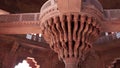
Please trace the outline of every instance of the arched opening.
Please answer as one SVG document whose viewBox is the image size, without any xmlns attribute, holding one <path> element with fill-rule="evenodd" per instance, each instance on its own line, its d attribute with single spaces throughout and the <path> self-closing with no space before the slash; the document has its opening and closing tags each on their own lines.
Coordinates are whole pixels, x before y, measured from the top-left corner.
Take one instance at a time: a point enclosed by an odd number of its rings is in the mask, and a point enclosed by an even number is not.
<svg viewBox="0 0 120 68">
<path fill-rule="evenodd" d="M 116 58 L 108 67 L 109 68 L 120 68 L 120 58 Z"/>
<path fill-rule="evenodd" d="M 116 60 L 116 63 L 114 63 L 114 68 L 120 68 L 120 60 Z"/>
<path fill-rule="evenodd" d="M 38 65 L 34 58 L 28 57 L 26 59 L 19 63 L 18 62 L 18 66 L 17 64 L 14 68 L 40 68 L 40 65 Z"/>
</svg>

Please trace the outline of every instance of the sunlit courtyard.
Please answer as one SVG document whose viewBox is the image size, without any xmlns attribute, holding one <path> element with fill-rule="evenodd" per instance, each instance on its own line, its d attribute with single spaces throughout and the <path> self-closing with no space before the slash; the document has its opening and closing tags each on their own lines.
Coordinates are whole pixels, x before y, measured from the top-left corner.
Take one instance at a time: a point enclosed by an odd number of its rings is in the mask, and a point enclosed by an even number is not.
<svg viewBox="0 0 120 68">
<path fill-rule="evenodd" d="M 30 67 L 26 60 L 22 60 L 24 61 L 21 63 L 20 63 L 13 68 L 33 68 L 31 67 Z"/>
</svg>

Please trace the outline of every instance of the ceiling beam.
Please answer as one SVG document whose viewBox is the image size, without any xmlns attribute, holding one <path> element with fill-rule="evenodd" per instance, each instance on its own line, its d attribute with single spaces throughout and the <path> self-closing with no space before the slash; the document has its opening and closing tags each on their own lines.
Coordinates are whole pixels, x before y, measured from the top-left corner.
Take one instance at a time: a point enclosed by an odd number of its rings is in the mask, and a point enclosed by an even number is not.
<svg viewBox="0 0 120 68">
<path fill-rule="evenodd" d="M 120 32 L 120 19 L 116 19 L 118 20 L 105 21 L 101 24 L 101 28 L 102 26 L 101 30 L 104 32 Z"/>
<path fill-rule="evenodd" d="M 11 52 L 15 52 L 14 49 L 17 49 L 18 46 L 27 46 L 28 47 L 37 49 L 45 51 L 47 50 L 51 50 L 50 49 L 47 43 L 44 44 L 40 42 L 36 42 L 25 39 L 20 39 L 19 37 L 17 38 L 13 36 L 5 35 L 0 35 L 0 39 L 7 41 L 9 41 L 13 40 L 14 41 L 13 46 L 10 52 L 11 54 Z M 16 48 L 16 46 L 17 46 L 17 47 Z"/>
<path fill-rule="evenodd" d="M 40 28 L 40 26 L 39 21 L 23 21 L 21 22 L 17 22 L 13 23 L 15 22 L 9 23 L 11 22 L 7 23 L 0 23 L 0 34 L 24 34 L 37 33 L 41 33 Z"/>
</svg>

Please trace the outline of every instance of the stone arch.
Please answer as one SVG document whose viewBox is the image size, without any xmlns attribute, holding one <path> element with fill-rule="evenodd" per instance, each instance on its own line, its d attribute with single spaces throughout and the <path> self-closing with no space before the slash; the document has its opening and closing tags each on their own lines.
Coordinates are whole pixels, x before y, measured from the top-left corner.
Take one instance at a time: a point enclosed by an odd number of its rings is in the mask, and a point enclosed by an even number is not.
<svg viewBox="0 0 120 68">
<path fill-rule="evenodd" d="M 40 65 L 38 65 L 36 60 L 34 59 L 36 58 L 28 57 L 27 58 L 23 60 L 23 61 L 18 63 L 15 67 L 18 65 L 24 63 L 22 62 L 26 62 L 29 66 L 29 67 L 34 68 L 40 68 Z"/>
<path fill-rule="evenodd" d="M 109 68 L 114 68 L 116 63 L 117 63 L 118 60 L 120 60 L 120 56 L 119 58 L 115 58 L 108 67 Z"/>
</svg>

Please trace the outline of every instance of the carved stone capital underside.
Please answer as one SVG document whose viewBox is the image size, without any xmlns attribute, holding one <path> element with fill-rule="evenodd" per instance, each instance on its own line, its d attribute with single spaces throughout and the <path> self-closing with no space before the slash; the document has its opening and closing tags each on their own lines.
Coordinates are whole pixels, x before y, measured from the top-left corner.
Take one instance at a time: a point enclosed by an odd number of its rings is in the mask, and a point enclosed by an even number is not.
<svg viewBox="0 0 120 68">
<path fill-rule="evenodd" d="M 44 27 L 43 34 L 43 35 L 46 40 L 50 45 L 50 46 L 54 51 L 58 53 L 59 57 L 59 58 L 63 59 L 67 61 L 68 58 L 73 58 L 77 59 L 77 60 L 81 58 L 88 49 L 91 48 L 93 42 L 97 37 L 98 39 L 99 33 L 100 35 L 100 31 L 99 27 L 100 28 L 99 24 L 95 18 L 84 15 L 74 14 L 67 14 L 69 15 L 65 15 L 55 16 L 45 21 L 41 27 Z"/>
<path fill-rule="evenodd" d="M 67 67 L 65 68 L 69 68 L 69 65 L 75 66 L 74 65 L 79 63 L 80 61 L 84 59 L 84 56 L 89 50 L 92 46 L 92 44 L 99 36 L 101 30 L 100 25 L 100 21 L 101 21 L 103 17 L 101 12 L 93 6 L 87 5 L 83 6 L 83 10 L 82 8 L 81 12 L 62 13 L 58 9 L 56 4 L 49 6 L 48 9 L 41 10 L 41 17 L 40 15 L 41 27 L 42 33 L 45 39 L 50 45 L 51 49 L 53 49 L 58 55 L 59 59 L 62 59 Z M 44 7 L 45 5 L 47 6 L 49 4 L 45 4 Z M 77 66 L 75 67 L 77 68 Z M 73 66 L 72 68 L 74 68 Z M 86 10 L 87 9 L 89 10 Z"/>
</svg>

